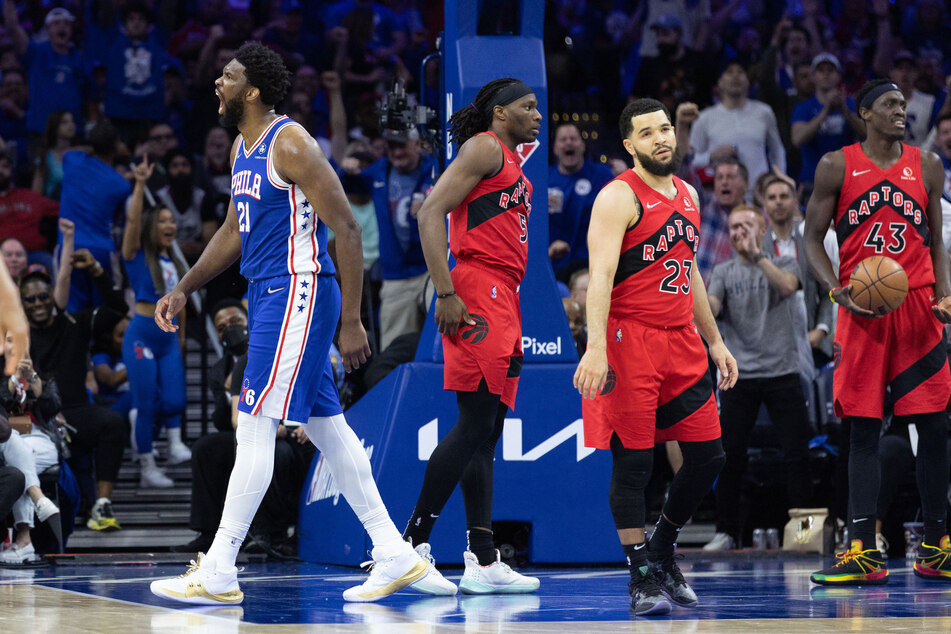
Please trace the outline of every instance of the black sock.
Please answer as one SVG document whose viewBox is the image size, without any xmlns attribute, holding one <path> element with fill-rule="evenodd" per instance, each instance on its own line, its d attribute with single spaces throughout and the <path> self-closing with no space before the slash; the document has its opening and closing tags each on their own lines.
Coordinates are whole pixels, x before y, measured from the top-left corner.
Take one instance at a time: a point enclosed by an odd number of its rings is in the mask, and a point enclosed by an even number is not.
<svg viewBox="0 0 951 634">
<path fill-rule="evenodd" d="M 635 575 L 635 572 L 643 573 L 642 568 L 648 566 L 647 551 L 646 542 L 642 542 L 637 544 L 622 544 L 623 551 L 626 556 L 632 577 Z"/>
<path fill-rule="evenodd" d="M 494 541 L 494 535 L 492 531 L 474 528 L 467 531 L 468 543 L 468 550 L 477 557 L 480 565 L 487 566 L 495 563 L 498 559 L 496 552 Z"/>
<path fill-rule="evenodd" d="M 938 547 L 941 539 L 947 532 L 944 519 L 932 521 L 926 520 L 924 524 L 925 533 L 923 542 L 929 546 Z"/>
<path fill-rule="evenodd" d="M 871 516 L 863 518 L 853 518 L 851 529 L 849 536 L 850 540 L 860 539 L 863 545 L 863 549 L 867 550 L 876 548 L 875 533 L 875 516 Z"/>
<path fill-rule="evenodd" d="M 429 512 L 428 510 L 417 507 L 414 512 L 402 536 L 404 540 L 411 542 L 414 547 L 420 544 L 429 542 L 430 535 L 438 515 Z"/>
<path fill-rule="evenodd" d="M 661 514 L 650 539 L 648 547 L 651 553 L 656 555 L 663 556 L 671 554 L 674 550 L 676 541 L 679 533 L 682 527 L 674 524 Z"/>
</svg>

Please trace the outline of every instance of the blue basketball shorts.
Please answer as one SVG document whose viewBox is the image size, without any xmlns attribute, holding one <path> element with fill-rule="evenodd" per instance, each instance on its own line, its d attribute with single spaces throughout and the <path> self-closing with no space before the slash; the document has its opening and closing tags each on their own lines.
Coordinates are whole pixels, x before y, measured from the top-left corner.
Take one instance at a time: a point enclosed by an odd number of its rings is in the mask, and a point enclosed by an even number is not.
<svg viewBox="0 0 951 634">
<path fill-rule="evenodd" d="M 238 411 L 304 424 L 310 416 L 323 417 L 342 413 L 329 355 L 329 350 L 339 317 L 341 304 L 340 291 L 334 276 L 311 274 L 283 275 L 249 283 L 249 336 L 248 361 L 240 390 Z"/>
</svg>

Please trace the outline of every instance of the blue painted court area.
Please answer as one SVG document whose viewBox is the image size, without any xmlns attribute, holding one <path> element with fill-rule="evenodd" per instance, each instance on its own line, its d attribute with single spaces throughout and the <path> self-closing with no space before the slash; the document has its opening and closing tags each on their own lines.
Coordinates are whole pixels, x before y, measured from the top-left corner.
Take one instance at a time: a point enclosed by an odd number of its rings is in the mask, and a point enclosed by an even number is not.
<svg viewBox="0 0 951 634">
<path fill-rule="evenodd" d="M 450 626 L 463 623 L 466 631 L 494 624 L 491 631 L 610 631 L 644 621 L 692 621 L 704 631 L 810 631 L 791 626 L 797 619 L 820 619 L 811 631 L 951 631 L 951 584 L 930 583 L 914 576 L 905 560 L 891 560 L 889 585 L 864 588 L 827 588 L 810 584 L 808 574 L 829 558 L 767 556 L 754 559 L 742 553 L 705 560 L 700 553 L 689 553 L 680 566 L 700 597 L 700 607 L 690 610 L 676 607 L 670 617 L 636 618 L 630 613 L 626 588 L 628 572 L 621 568 L 529 568 L 543 581 L 540 590 L 533 595 L 428 597 L 407 590 L 372 604 L 346 604 L 341 597 L 343 590 L 363 579 L 358 569 L 303 563 L 247 563 L 239 577 L 245 598 L 240 610 L 225 607 L 242 622 L 241 631 L 252 625 L 349 625 L 345 631 L 361 631 L 360 623 L 378 632 L 378 626 L 424 624 Z M 109 563 L 85 564 L 83 556 L 59 565 L 23 570 L 0 569 L 0 595 L 4 586 L 28 586 L 62 590 L 69 596 L 92 595 L 105 605 L 118 602 L 178 609 L 150 594 L 148 586 L 151 579 L 184 573 L 182 564 L 158 563 L 145 556 L 111 556 Z M 2 617 L 16 616 L 16 604 L 8 601 Z M 458 583 L 462 570 L 449 568 L 445 576 Z"/>
</svg>

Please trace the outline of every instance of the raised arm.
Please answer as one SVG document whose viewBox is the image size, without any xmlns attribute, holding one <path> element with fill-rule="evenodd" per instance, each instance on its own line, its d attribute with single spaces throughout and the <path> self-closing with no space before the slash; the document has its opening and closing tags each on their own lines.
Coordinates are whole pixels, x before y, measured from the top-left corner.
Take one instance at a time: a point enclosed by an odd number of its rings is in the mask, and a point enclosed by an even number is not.
<svg viewBox="0 0 951 634">
<path fill-rule="evenodd" d="M 60 255 L 60 263 L 53 290 L 54 303 L 61 310 L 65 309 L 69 298 L 71 278 L 73 267 L 74 239 L 75 226 L 73 222 L 61 217 L 58 222 L 59 229 L 63 236 L 63 240 Z"/>
<path fill-rule="evenodd" d="M 154 168 L 154 164 L 149 164 L 147 153 L 141 162 L 133 169 L 134 185 L 133 191 L 130 196 L 121 250 L 124 260 L 133 260 L 141 247 L 142 216 L 146 183 L 151 176 Z"/>
<path fill-rule="evenodd" d="M 29 327 L 21 303 L 19 291 L 5 266 L 0 266 L 0 303 L 4 308 L 0 313 L 0 335 L 5 336 L 9 334 L 12 340 L 12 353 L 5 358 L 4 375 L 10 375 L 14 374 L 19 359 L 28 354 L 29 346 Z"/>
<path fill-rule="evenodd" d="M 640 204 L 630 187 L 619 181 L 613 181 L 604 187 L 596 198 L 592 210 L 587 239 L 589 247 L 589 283 L 587 291 L 586 312 L 588 333 L 587 348 L 579 363 L 572 381 L 583 397 L 593 399 L 599 394 L 604 385 L 608 370 L 606 350 L 606 332 L 612 291 L 624 235 L 627 228 L 639 218 L 641 211 Z"/>
<path fill-rule="evenodd" d="M 461 322 L 473 324 L 464 302 L 455 292 L 447 261 L 448 238 L 445 217 L 463 202 L 470 191 L 485 177 L 498 171 L 503 162 L 501 146 L 490 135 L 476 135 L 463 144 L 457 157 L 438 180 L 418 212 L 417 219 L 425 261 L 437 295 L 435 317 L 439 332 L 452 336 L 456 333 Z"/>
<path fill-rule="evenodd" d="M 241 240 L 238 228 L 237 216 L 233 201 L 231 200 L 225 221 L 214 235 L 197 262 L 183 277 L 175 288 L 156 303 L 155 320 L 158 326 L 166 332 L 175 332 L 179 327 L 172 323 L 172 319 L 183 309 L 187 300 L 187 296 L 218 275 L 239 258 L 241 254 Z M 239 143 L 244 142 L 239 134 L 232 147 L 231 158 L 232 166 Z"/>
<path fill-rule="evenodd" d="M 27 50 L 29 43 L 29 36 L 20 24 L 15 0 L 4 0 L 4 22 L 5 30 L 12 35 L 14 51 L 18 56 L 22 56 Z"/>
<path fill-rule="evenodd" d="M 341 288 L 341 326 L 338 341 L 342 360 L 348 372 L 365 363 L 370 353 L 367 337 L 360 318 L 360 305 L 362 296 L 363 266 L 361 228 L 354 216 L 336 174 L 314 139 L 300 127 L 292 126 L 280 132 L 280 143 L 275 144 L 275 168 L 286 181 L 296 183 L 321 219 L 334 233 Z"/>
</svg>

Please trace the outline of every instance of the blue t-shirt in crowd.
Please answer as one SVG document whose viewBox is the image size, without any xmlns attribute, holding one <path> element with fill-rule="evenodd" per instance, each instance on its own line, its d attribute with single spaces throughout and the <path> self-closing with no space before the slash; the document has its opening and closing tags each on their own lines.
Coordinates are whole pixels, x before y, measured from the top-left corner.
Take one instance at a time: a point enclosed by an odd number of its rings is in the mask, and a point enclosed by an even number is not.
<svg viewBox="0 0 951 634">
<path fill-rule="evenodd" d="M 157 303 L 162 295 L 175 287 L 179 281 L 178 273 L 173 261 L 168 256 L 158 255 L 158 263 L 160 267 L 164 285 L 164 289 L 156 289 L 152 276 L 145 258 L 144 250 L 140 248 L 132 260 L 125 260 L 126 270 L 130 285 L 133 290 L 136 302 Z"/>
<path fill-rule="evenodd" d="M 435 158 L 422 154 L 417 170 L 408 175 L 399 175 L 385 156 L 363 170 L 361 174 L 371 192 L 376 213 L 379 232 L 379 247 L 382 279 L 407 279 L 426 272 L 426 265 L 420 241 L 417 220 L 410 213 L 414 193 L 426 193 L 433 187 Z"/>
<path fill-rule="evenodd" d="M 27 131 L 44 133 L 48 116 L 53 110 L 60 109 L 70 111 L 79 128 L 83 120 L 82 109 L 86 70 L 82 53 L 72 46 L 68 54 L 56 53 L 49 42 L 37 43 L 31 39 L 23 62 L 28 69 L 29 99 L 26 121 Z"/>
<path fill-rule="evenodd" d="M 146 41 L 134 42 L 123 33 L 118 35 L 110 47 L 104 61 L 107 70 L 104 109 L 107 116 L 131 119 L 160 120 L 165 118 L 164 71 L 176 62 L 162 47 L 155 36 L 150 34 Z"/>
<path fill-rule="evenodd" d="M 575 261 L 588 259 L 587 234 L 593 203 L 600 190 L 613 178 L 613 173 L 608 166 L 585 159 L 581 169 L 573 174 L 562 174 L 556 164 L 549 167 L 548 188 L 560 191 L 561 208 L 549 208 L 549 244 L 557 240 L 561 240 L 569 244 L 570 250 L 566 256 L 552 261 L 552 267 L 556 271 Z"/>
<path fill-rule="evenodd" d="M 813 139 L 801 146 L 801 164 L 800 181 L 814 182 L 814 174 L 819 161 L 825 153 L 838 150 L 854 142 L 853 132 L 845 116 L 840 112 L 832 112 L 823 122 Z M 791 124 L 798 122 L 808 122 L 815 118 L 822 110 L 824 105 L 814 96 L 796 105 L 791 120 Z M 855 106 L 853 98 L 847 98 L 846 107 L 851 111 L 855 111 Z"/>
<path fill-rule="evenodd" d="M 116 172 L 113 168 L 97 158 L 80 151 L 68 151 L 63 156 L 63 180 L 61 196 L 60 217 L 75 222 L 74 240 L 76 249 L 88 247 L 116 251 L 110 232 L 116 209 L 132 193 L 132 185 Z"/>
</svg>

